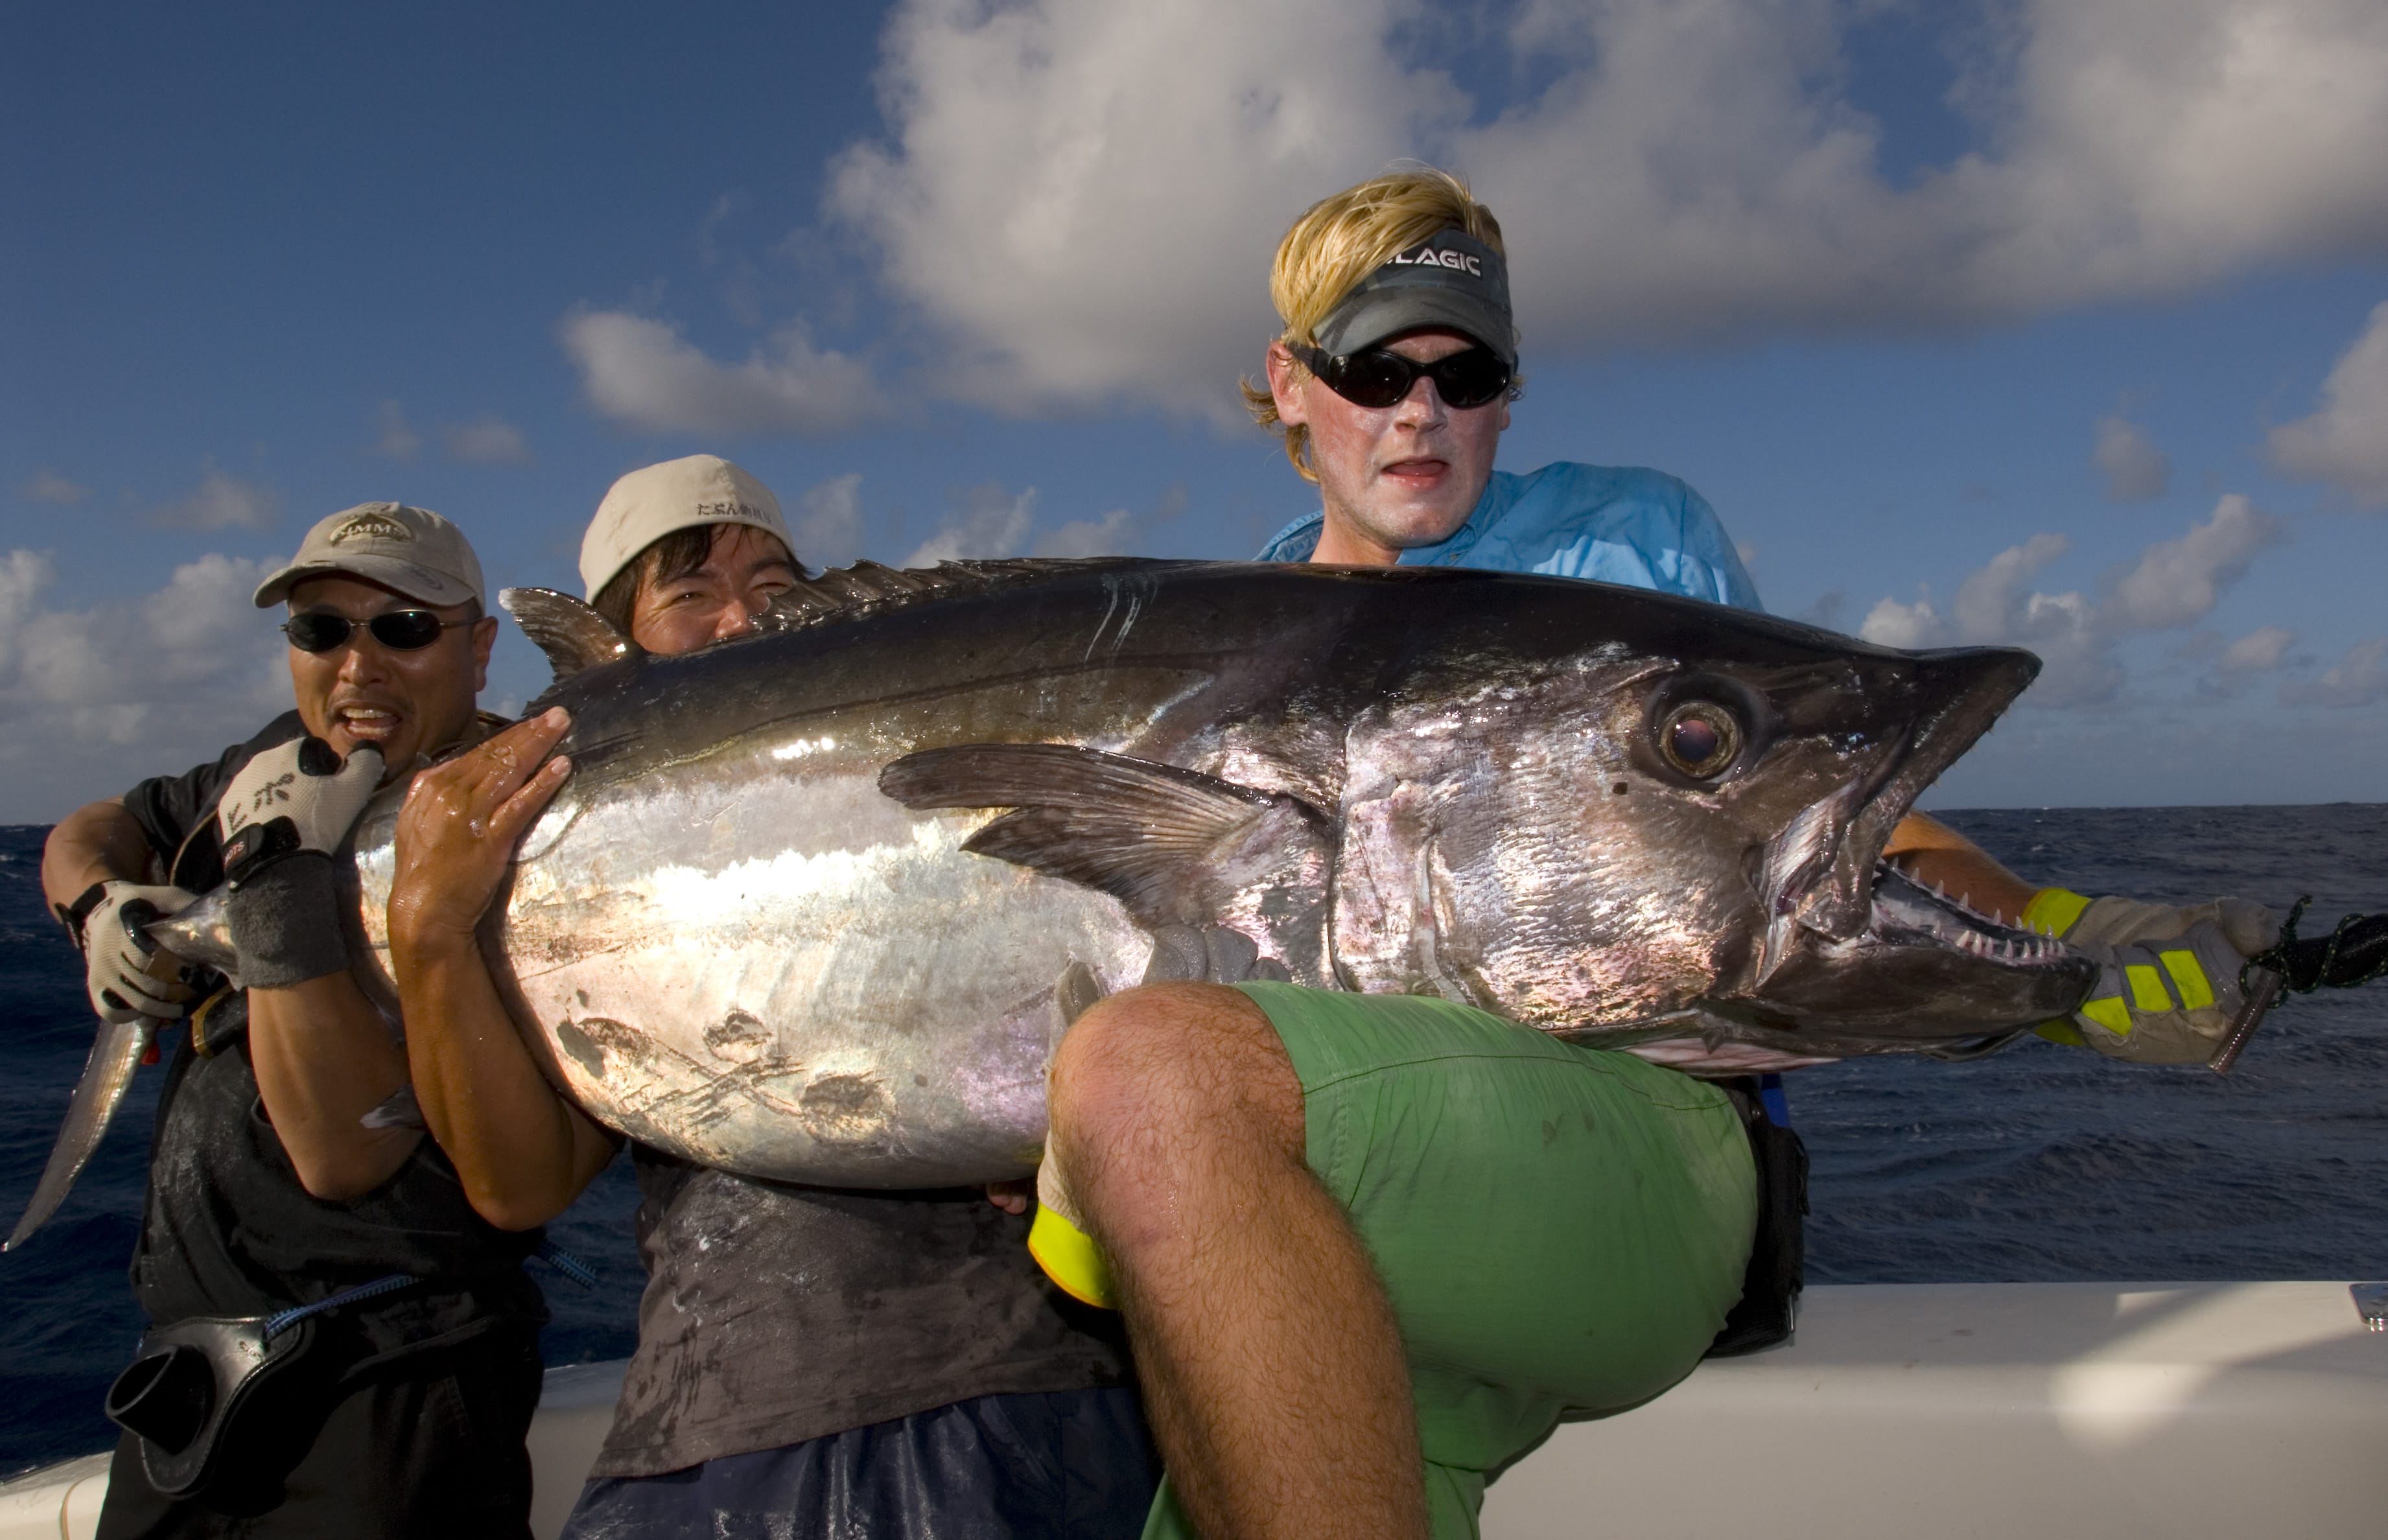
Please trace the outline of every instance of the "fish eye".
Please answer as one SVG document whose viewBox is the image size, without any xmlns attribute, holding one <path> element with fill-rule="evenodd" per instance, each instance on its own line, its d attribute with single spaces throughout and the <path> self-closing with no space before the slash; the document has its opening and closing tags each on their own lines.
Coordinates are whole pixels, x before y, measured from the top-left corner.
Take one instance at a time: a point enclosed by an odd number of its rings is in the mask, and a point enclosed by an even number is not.
<svg viewBox="0 0 2388 1540">
<path fill-rule="evenodd" d="M 1740 752 L 1742 733 L 1734 717 L 1721 706 L 1707 702 L 1691 702 L 1676 707 L 1667 716 L 1658 732 L 1658 748 L 1670 767 L 1696 780 L 1708 780 L 1718 775 L 1733 764 Z"/>
</svg>

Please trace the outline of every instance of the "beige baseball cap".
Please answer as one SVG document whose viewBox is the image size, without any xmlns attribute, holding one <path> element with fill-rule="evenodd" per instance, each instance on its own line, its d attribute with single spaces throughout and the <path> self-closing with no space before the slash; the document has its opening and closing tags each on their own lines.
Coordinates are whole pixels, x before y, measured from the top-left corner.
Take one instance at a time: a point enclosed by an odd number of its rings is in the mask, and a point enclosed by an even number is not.
<svg viewBox="0 0 2388 1540">
<path fill-rule="evenodd" d="M 598 506 L 586 533 L 578 562 L 587 598 L 592 601 L 604 586 L 657 540 L 682 529 L 709 525 L 741 524 L 773 533 L 793 554 L 794 544 L 775 495 L 746 470 L 717 455 L 698 454 L 645 466 L 616 479 Z"/>
<path fill-rule="evenodd" d="M 309 532 L 290 564 L 273 574 L 256 590 L 255 604 L 262 609 L 284 600 L 294 585 L 312 576 L 337 573 L 365 579 L 423 604 L 446 607 L 483 599 L 483 577 L 478 560 L 466 539 L 450 521 L 431 511 L 388 502 L 362 503 L 320 520 Z"/>
</svg>

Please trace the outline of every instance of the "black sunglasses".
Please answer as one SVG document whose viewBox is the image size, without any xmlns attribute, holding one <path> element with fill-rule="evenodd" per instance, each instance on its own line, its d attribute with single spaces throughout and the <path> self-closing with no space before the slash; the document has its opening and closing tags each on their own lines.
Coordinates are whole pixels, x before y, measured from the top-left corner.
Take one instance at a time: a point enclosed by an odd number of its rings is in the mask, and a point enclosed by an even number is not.
<svg viewBox="0 0 2388 1540">
<path fill-rule="evenodd" d="M 1464 410 L 1483 406 L 1501 397 L 1512 384 L 1513 369 L 1490 350 L 1478 346 L 1423 364 L 1386 349 L 1371 350 L 1353 356 L 1331 355 L 1308 345 L 1288 344 L 1289 351 L 1332 390 L 1355 405 L 1373 409 L 1390 407 L 1405 399 L 1421 375 L 1431 379 L 1441 399 L 1450 409 Z"/>
<path fill-rule="evenodd" d="M 294 647 L 308 654 L 322 654 L 343 646 L 359 626 L 366 630 L 381 646 L 393 651 L 415 651 L 436 643 L 444 630 L 475 625 L 476 618 L 445 623 L 428 610 L 410 609 L 384 612 L 361 622 L 329 612 L 307 612 L 294 616 L 281 627 Z"/>
</svg>

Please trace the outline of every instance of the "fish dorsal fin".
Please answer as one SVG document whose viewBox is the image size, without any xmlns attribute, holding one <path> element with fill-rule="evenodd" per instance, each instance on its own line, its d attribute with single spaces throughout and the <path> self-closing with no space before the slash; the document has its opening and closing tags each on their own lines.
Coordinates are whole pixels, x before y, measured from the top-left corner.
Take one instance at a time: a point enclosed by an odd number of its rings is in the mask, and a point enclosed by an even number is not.
<svg viewBox="0 0 2388 1540">
<path fill-rule="evenodd" d="M 925 599 L 977 592 L 1003 585 L 1067 573 L 1138 563 L 1138 558 L 1102 557 L 1095 558 L 1030 558 L 976 561 L 946 561 L 933 568 L 897 568 L 864 560 L 846 567 L 830 569 L 782 592 L 756 622 L 759 630 L 788 630 Z"/>
<path fill-rule="evenodd" d="M 641 650 L 593 607 L 565 593 L 540 588 L 510 588 L 500 591 L 499 600 L 527 635 L 545 652 L 558 682 L 584 670 L 630 655 Z"/>
<path fill-rule="evenodd" d="M 1009 807 L 1015 808 L 977 830 L 962 847 L 1108 892 L 1147 926 L 1217 924 L 1237 895 L 1286 881 L 1289 866 L 1321 872 L 1331 851 L 1331 821 L 1300 797 L 1236 784 L 1207 774 L 1068 745 L 990 744 L 922 750 L 890 763 L 880 774 L 881 790 L 912 809 Z"/>
</svg>

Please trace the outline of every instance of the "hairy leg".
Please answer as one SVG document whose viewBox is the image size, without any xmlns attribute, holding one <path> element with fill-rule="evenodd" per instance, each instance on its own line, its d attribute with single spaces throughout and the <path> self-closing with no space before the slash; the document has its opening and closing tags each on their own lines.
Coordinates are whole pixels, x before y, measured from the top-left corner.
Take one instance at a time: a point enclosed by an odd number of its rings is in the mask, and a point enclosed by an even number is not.
<svg viewBox="0 0 2388 1540">
<path fill-rule="evenodd" d="M 1088 1228 L 1111 1264 L 1153 1426 L 1177 1498 L 1198 1529 L 1214 1540 L 1426 1538 L 1428 1523 L 1417 1432 L 1398 1330 L 1371 1260 L 1344 1214 L 1305 1165 L 1302 1091 L 1293 1067 L 1267 1017 L 1245 996 L 1221 986 L 1172 983 L 1134 989 L 1096 1003 L 1073 1026 L 1059 1049 L 1052 1075 L 1052 1142 Z"/>
</svg>

